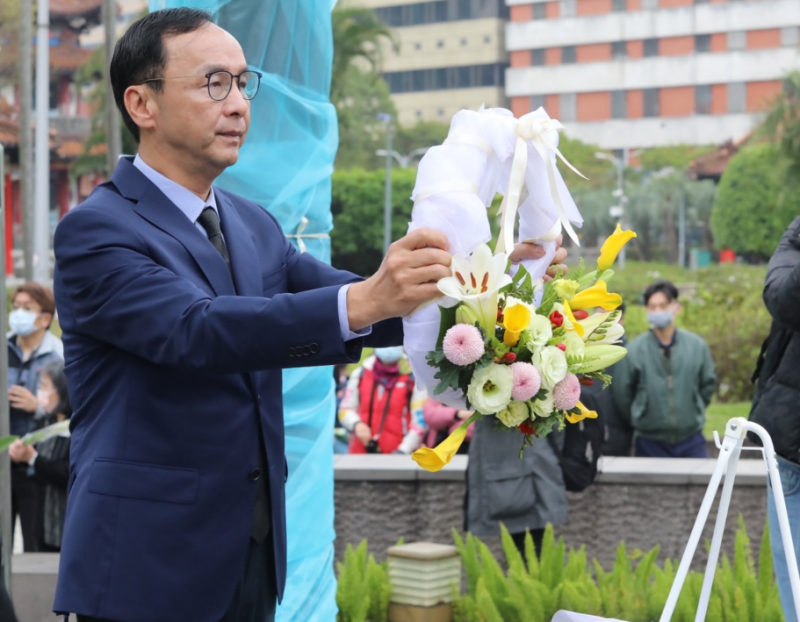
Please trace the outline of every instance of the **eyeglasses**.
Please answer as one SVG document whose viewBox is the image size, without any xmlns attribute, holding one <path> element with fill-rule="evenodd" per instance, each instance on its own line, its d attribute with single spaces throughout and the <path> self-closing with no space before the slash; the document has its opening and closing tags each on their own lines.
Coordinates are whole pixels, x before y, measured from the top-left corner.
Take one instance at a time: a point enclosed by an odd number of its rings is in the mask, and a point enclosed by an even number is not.
<svg viewBox="0 0 800 622">
<path fill-rule="evenodd" d="M 251 100 L 257 95 L 260 85 L 260 80 L 263 75 L 259 72 L 247 70 L 237 75 L 224 70 L 221 70 L 204 75 L 207 79 L 207 87 L 209 95 L 213 101 L 222 101 L 226 99 L 230 93 L 234 78 L 237 80 L 239 91 L 242 96 L 245 100 Z M 142 84 L 150 82 L 162 81 L 178 79 L 196 78 L 200 76 L 177 76 L 179 77 L 161 78 L 144 80 Z"/>
</svg>

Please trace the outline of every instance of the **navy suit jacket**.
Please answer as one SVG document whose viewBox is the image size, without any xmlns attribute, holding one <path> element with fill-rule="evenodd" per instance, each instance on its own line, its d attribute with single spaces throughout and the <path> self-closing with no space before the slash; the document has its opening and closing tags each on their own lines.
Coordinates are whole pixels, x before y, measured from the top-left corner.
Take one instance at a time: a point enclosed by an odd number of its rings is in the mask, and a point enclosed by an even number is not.
<svg viewBox="0 0 800 622">
<path fill-rule="evenodd" d="M 258 465 L 258 417 L 266 451 L 268 478 L 278 595 L 282 595 L 286 578 L 285 462 L 281 369 L 358 361 L 362 345 L 395 345 L 403 339 L 400 319 L 378 323 L 369 338 L 342 341 L 336 300 L 341 286 L 359 279 L 294 250 L 276 221 L 263 207 L 215 187 L 221 225 L 232 263 L 233 279 L 223 259 L 198 229 L 127 159 L 122 159 L 111 178 L 61 221 L 55 235 L 55 293 L 64 342 L 68 387 L 74 407 L 68 506 L 54 610 L 130 622 L 218 622 L 228 607 L 243 570 L 252 524 L 257 484 L 250 475 Z"/>
</svg>

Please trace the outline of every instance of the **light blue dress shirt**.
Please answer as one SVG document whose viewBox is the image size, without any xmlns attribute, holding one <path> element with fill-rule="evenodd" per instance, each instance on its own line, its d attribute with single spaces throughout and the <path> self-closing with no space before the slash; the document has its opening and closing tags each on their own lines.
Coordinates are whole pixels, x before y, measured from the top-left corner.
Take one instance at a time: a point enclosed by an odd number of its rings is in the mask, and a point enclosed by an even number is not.
<svg viewBox="0 0 800 622">
<path fill-rule="evenodd" d="M 141 172 L 174 204 L 183 212 L 186 216 L 203 234 L 207 238 L 207 232 L 197 220 L 204 209 L 209 206 L 213 208 L 219 217 L 213 186 L 211 188 L 208 198 L 204 201 L 191 191 L 166 177 L 148 165 L 137 154 L 134 159 L 133 164 Z M 347 292 L 350 286 L 349 284 L 341 287 L 338 293 L 338 311 L 340 331 L 343 341 L 347 341 L 370 334 L 372 329 L 368 327 L 357 332 L 350 331 L 347 310 Z"/>
</svg>

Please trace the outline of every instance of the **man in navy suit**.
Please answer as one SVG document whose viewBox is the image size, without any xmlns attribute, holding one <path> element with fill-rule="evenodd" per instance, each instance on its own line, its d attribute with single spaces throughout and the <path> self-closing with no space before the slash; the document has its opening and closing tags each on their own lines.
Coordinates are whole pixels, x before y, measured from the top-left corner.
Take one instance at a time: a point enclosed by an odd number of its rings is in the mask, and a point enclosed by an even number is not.
<svg viewBox="0 0 800 622">
<path fill-rule="evenodd" d="M 74 407 L 68 508 L 54 611 L 78 614 L 78 622 L 265 622 L 272 618 L 286 581 L 285 461 L 280 369 L 359 361 L 362 346 L 394 346 L 402 341 L 401 316 L 437 296 L 436 281 L 450 273 L 446 238 L 433 230 L 418 230 L 393 244 L 376 275 L 365 281 L 301 254 L 287 241 L 275 219 L 260 206 L 211 185 L 215 178 L 236 161 L 249 125 L 249 101 L 258 93 L 259 74 L 249 71 L 240 45 L 204 12 L 192 9 L 156 11 L 134 24 L 118 42 L 111 63 L 111 80 L 118 108 L 140 145 L 137 157 L 121 159 L 112 177 L 60 223 L 55 235 L 55 291 L 64 340 L 67 378 Z M 529 244 L 516 252 L 517 258 L 538 255 L 542 250 Z"/>
</svg>

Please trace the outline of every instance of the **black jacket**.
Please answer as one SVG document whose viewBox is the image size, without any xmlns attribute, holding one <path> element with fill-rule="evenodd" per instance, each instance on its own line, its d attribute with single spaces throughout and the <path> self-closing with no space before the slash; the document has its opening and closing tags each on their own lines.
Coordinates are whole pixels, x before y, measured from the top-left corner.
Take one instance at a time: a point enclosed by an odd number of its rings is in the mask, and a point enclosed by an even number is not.
<svg viewBox="0 0 800 622">
<path fill-rule="evenodd" d="M 763 298 L 773 320 L 771 331 L 762 353 L 756 373 L 758 384 L 753 403 L 750 419 L 762 425 L 771 436 L 777 453 L 788 460 L 800 464 L 800 414 L 797 409 L 800 402 L 800 320 L 800 217 L 797 217 L 786 231 L 769 263 Z"/>
</svg>

